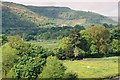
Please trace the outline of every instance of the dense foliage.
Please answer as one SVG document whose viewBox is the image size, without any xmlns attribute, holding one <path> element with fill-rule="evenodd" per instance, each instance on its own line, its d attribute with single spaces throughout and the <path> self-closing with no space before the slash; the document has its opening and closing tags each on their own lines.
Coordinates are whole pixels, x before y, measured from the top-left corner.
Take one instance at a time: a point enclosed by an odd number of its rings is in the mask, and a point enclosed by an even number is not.
<svg viewBox="0 0 120 80">
<path fill-rule="evenodd" d="M 111 34 L 110 32 L 111 31 L 106 28 L 102 26 L 92 26 L 92 27 L 85 30 L 81 30 L 80 32 L 76 30 L 72 30 L 69 35 L 68 37 L 62 39 L 59 43 L 59 47 L 55 49 L 56 56 L 60 59 L 64 60 L 65 59 L 79 59 L 87 57 L 102 57 L 106 56 L 119 55 L 119 51 L 120 52 L 118 48 L 119 48 L 118 43 L 119 45 L 119 40 L 118 38 L 119 32 L 116 32 L 120 30 L 117 28 L 112 30 Z"/>
<path fill-rule="evenodd" d="M 63 77 L 65 73 L 66 68 L 64 66 L 62 63 L 63 62 L 61 62 L 55 57 L 49 56 L 51 57 L 48 57 L 46 61 L 46 65 L 43 69 L 42 73 L 40 74 L 40 78 L 52 78 L 50 79 L 55 78 L 63 78 Z"/>
<path fill-rule="evenodd" d="M 83 26 L 77 25 L 73 27 L 68 26 L 60 27 L 43 28 L 34 28 L 26 29 L 28 28 L 22 29 L 17 30 L 19 29 L 10 29 L 5 32 L 6 35 L 19 35 L 26 41 L 39 41 L 37 42 L 44 40 L 48 40 L 59 39 L 57 40 L 64 38 L 62 37 L 68 36 L 70 31 L 73 29 L 84 30 L 85 28 Z"/>
</svg>

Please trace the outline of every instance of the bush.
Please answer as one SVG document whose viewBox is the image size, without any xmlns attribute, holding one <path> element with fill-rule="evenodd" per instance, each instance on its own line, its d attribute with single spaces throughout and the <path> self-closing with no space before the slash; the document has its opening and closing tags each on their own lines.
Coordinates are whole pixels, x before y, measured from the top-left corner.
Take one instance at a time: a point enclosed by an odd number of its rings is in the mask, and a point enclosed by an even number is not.
<svg viewBox="0 0 120 80">
<path fill-rule="evenodd" d="M 65 72 L 66 69 L 62 63 L 63 62 L 61 62 L 56 58 L 58 57 L 49 56 L 51 57 L 48 57 L 46 61 L 46 65 L 43 69 L 42 73 L 40 74 L 39 78 L 54 78 L 52 79 L 57 78 L 62 78 L 64 76 Z"/>
</svg>

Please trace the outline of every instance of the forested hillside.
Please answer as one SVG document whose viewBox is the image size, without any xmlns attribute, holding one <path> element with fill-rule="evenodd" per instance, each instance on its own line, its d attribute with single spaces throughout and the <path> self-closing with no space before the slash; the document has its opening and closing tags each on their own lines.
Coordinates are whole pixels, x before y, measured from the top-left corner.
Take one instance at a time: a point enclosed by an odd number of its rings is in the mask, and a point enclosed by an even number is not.
<svg viewBox="0 0 120 80">
<path fill-rule="evenodd" d="M 70 29 L 76 28 L 80 30 L 81 29 L 87 28 L 91 26 L 92 25 L 103 25 L 107 28 L 111 28 L 114 27 L 117 22 L 116 22 L 109 18 L 102 15 L 91 12 L 77 11 L 71 9 L 67 7 L 57 7 L 51 6 L 45 7 L 39 6 L 41 7 L 31 6 L 27 6 L 20 4 L 18 4 L 10 2 L 3 2 L 1 6 L 2 6 L 2 33 L 8 35 L 19 35 L 25 38 L 25 40 L 37 40 L 38 38 L 41 39 L 59 39 L 65 36 L 68 36 Z M 51 36 L 48 35 L 52 34 L 51 35 Z M 40 36 L 42 37 L 39 37 Z"/>
<path fill-rule="evenodd" d="M 20 27 L 24 29 L 24 28 L 29 27 L 29 28 L 32 27 L 57 27 L 57 25 L 60 26 L 75 26 L 77 24 L 82 25 L 86 25 L 87 23 L 87 27 L 89 25 L 97 24 L 101 25 L 100 24 L 106 23 L 111 24 L 115 24 L 116 22 L 109 18 L 102 15 L 91 12 L 77 11 L 71 9 L 67 7 L 54 7 L 50 6 L 46 7 L 27 6 L 19 4 L 7 2 L 2 2 L 2 16 L 3 24 L 2 22 L 3 29 L 18 28 Z"/>
<path fill-rule="evenodd" d="M 73 10 L 67 7 L 56 7 L 52 6 L 44 7 L 27 6 L 27 8 L 28 8 L 32 11 L 40 15 L 45 16 L 49 18 L 54 20 L 55 22 L 55 23 L 59 24 L 68 25 L 83 24 L 81 25 L 89 24 L 87 25 L 97 24 L 110 23 L 114 23 L 116 22 L 111 19 L 107 17 L 96 13 L 91 12 L 87 11 L 89 12 L 81 11 L 79 11 Z"/>
</svg>

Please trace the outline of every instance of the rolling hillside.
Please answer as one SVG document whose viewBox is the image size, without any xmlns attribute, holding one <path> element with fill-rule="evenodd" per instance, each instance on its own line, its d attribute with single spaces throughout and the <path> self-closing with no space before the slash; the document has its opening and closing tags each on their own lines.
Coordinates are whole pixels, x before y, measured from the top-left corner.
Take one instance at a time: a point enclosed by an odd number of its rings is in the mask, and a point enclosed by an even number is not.
<svg viewBox="0 0 120 80">
<path fill-rule="evenodd" d="M 69 26 L 75 26 L 77 24 L 85 26 L 87 26 L 87 27 L 94 24 L 95 26 L 95 24 L 100 25 L 104 23 L 112 24 L 116 24 L 116 21 L 114 21 L 110 18 L 106 17 L 102 15 L 91 12 L 77 11 L 71 9 L 67 7 L 57 7 L 51 6 L 45 7 L 39 6 L 41 7 L 33 6 L 27 6 L 20 4 L 18 4 L 10 2 L 2 2 L 1 7 L 2 5 L 2 23 L 3 33 L 7 31 L 5 30 L 13 30 L 20 29 L 18 30 L 22 29 L 24 30 L 33 28 L 46 27 Z"/>
<path fill-rule="evenodd" d="M 114 23 L 116 22 L 111 19 L 105 16 L 95 13 L 91 12 L 79 11 L 73 10 L 67 7 L 56 7 L 52 6 L 48 7 L 39 7 L 31 6 L 27 6 L 27 8 L 36 13 L 40 15 L 45 16 L 51 19 L 53 19 L 54 22 L 58 24 L 73 25 L 78 24 L 85 25 L 87 22 L 88 26 L 90 24 L 97 24 L 110 23 Z"/>
</svg>

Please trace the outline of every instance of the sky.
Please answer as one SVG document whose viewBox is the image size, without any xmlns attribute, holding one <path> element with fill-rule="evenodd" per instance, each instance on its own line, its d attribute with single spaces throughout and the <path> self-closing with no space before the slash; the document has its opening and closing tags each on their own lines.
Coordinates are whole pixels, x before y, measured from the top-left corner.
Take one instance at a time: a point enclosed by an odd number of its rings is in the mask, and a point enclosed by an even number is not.
<svg viewBox="0 0 120 80">
<path fill-rule="evenodd" d="M 64 7 L 68 7 L 75 10 L 89 11 L 101 14 L 107 16 L 118 16 L 118 4 L 119 0 L 3 0 L 1 1 L 6 1 L 18 3 L 26 5 L 41 6 L 57 6 Z"/>
</svg>

